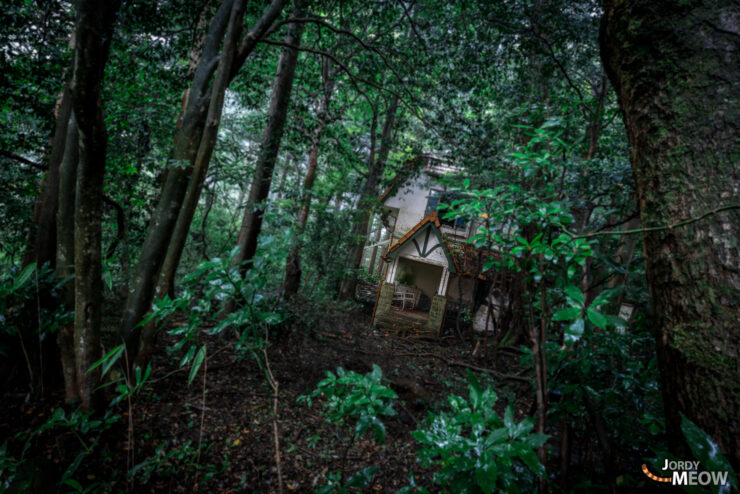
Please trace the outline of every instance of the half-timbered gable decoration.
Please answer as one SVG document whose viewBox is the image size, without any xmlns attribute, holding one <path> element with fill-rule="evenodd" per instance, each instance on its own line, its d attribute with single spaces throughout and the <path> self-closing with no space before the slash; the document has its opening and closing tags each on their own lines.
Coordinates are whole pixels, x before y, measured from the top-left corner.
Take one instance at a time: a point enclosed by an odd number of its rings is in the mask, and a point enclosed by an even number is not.
<svg viewBox="0 0 740 494">
<path fill-rule="evenodd" d="M 408 162 L 379 198 L 382 223 L 390 232 L 388 240 L 369 244 L 369 248 L 387 247 L 386 253 L 379 257 L 384 261 L 373 319 L 374 325 L 403 326 L 403 321 L 413 321 L 412 327 L 439 332 L 449 307 L 456 311 L 477 308 L 481 283 L 489 282 L 488 277 L 481 274 L 480 264 L 481 253 L 465 242 L 475 226 L 459 219 L 449 220 L 441 218 L 438 212 L 441 203 L 450 203 L 454 196 L 439 182 L 443 175 L 460 173 L 458 169 L 435 157 L 422 156 Z M 374 250 L 368 257 L 375 259 Z"/>
</svg>

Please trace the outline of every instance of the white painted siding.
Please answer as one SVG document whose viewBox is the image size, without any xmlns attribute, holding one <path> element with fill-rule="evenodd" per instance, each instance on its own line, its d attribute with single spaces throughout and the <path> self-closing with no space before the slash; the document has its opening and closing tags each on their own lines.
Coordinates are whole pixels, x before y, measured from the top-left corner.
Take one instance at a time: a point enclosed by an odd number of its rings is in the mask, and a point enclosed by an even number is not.
<svg viewBox="0 0 740 494">
<path fill-rule="evenodd" d="M 432 185 L 432 181 L 430 177 L 424 173 L 420 173 L 417 177 L 408 181 L 396 191 L 392 197 L 388 198 L 385 202 L 386 207 L 398 209 L 398 215 L 394 235 L 397 239 L 404 235 L 423 219 Z"/>
</svg>

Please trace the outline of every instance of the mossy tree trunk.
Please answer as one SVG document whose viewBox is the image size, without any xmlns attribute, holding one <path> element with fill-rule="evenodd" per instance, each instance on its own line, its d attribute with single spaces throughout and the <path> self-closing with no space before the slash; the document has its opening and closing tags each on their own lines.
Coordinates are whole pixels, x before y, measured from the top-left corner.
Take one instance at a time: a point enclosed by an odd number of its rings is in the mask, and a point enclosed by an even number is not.
<svg viewBox="0 0 740 494">
<path fill-rule="evenodd" d="M 740 113 L 740 67 L 738 38 L 740 9 L 732 0 L 695 0 L 678 3 L 664 0 L 611 0 L 606 2 L 601 35 L 602 59 L 619 98 L 628 134 L 643 228 L 670 225 L 682 219 L 696 218 L 723 207 L 740 204 L 740 152 L 738 148 Z M 681 455 L 680 411 L 713 436 L 732 460 L 736 468 L 740 467 L 740 264 L 740 209 L 729 209 L 681 227 L 645 232 L 643 237 L 651 299 L 657 322 L 656 340 L 669 436 L 675 441 L 674 447 Z"/>
</svg>

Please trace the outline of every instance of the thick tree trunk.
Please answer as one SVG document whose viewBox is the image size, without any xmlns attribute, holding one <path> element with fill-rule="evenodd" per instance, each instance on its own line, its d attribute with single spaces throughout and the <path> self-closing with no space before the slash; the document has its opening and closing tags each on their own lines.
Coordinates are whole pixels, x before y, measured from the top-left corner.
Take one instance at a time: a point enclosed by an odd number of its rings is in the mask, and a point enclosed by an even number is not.
<svg viewBox="0 0 740 494">
<path fill-rule="evenodd" d="M 79 133 L 73 114 L 70 119 L 63 159 L 59 169 L 59 183 L 57 217 L 57 250 L 56 273 L 58 278 L 62 279 L 71 277 L 75 274 L 74 261 L 74 226 L 76 175 L 79 156 L 78 151 Z M 57 337 L 60 353 L 65 390 L 65 402 L 70 403 L 78 402 L 80 397 L 77 379 L 77 371 L 74 350 L 74 323 L 70 322 L 59 327 Z M 74 309 L 75 303 L 74 282 L 70 280 L 62 287 L 62 302 L 68 310 Z"/>
<path fill-rule="evenodd" d="M 350 300 L 354 298 L 357 281 L 357 270 L 361 264 L 368 227 L 374 206 L 371 202 L 377 198 L 377 186 L 381 178 L 390 149 L 392 139 L 391 135 L 395 122 L 398 105 L 398 97 L 394 97 L 387 109 L 381 140 L 380 148 L 376 159 L 374 155 L 374 138 L 375 130 L 372 128 L 372 148 L 370 154 L 368 174 L 358 203 L 359 215 L 352 229 L 352 245 L 350 249 L 348 267 L 349 272 L 343 278 L 339 289 L 338 298 L 342 300 Z M 375 118 L 372 126 L 376 126 Z"/>
<path fill-rule="evenodd" d="M 612 1 L 606 2 L 601 35 L 602 58 L 618 96 L 628 134 L 643 228 L 658 227 L 701 216 L 723 207 L 740 204 L 739 136 L 740 108 L 736 101 L 740 86 L 740 68 L 738 34 L 739 7 L 732 0 L 674 2 L 650 0 Z M 688 225 L 645 232 L 643 237 L 651 299 L 658 324 L 656 339 L 669 438 L 681 442 L 680 411 L 710 434 L 730 457 L 736 468 L 740 467 L 740 272 L 740 251 L 737 233 L 740 229 L 740 209 L 720 211 Z"/>
<path fill-rule="evenodd" d="M 321 137 L 328 122 L 328 110 L 334 86 L 334 82 L 329 75 L 330 68 L 329 61 L 325 60 L 322 68 L 324 85 L 318 111 L 318 124 L 312 136 L 311 147 L 308 154 L 306 175 L 304 179 L 300 208 L 297 217 L 295 229 L 296 240 L 289 252 L 286 263 L 286 273 L 284 285 L 284 290 L 287 297 L 295 295 L 299 290 L 302 274 L 302 270 L 300 262 L 300 254 L 302 243 L 302 235 L 308 220 L 311 203 L 311 191 L 316 178 L 318 166 L 318 154 Z"/>
<path fill-rule="evenodd" d="M 140 329 L 136 327 L 150 307 L 172 235 L 185 197 L 205 125 L 210 99 L 208 90 L 212 76 L 218 65 L 220 45 L 226 29 L 233 0 L 225 0 L 215 14 L 206 37 L 190 88 L 184 93 L 184 104 L 173 151 L 173 160 L 177 165 L 168 170 L 167 178 L 157 208 L 153 214 L 141 252 L 121 323 L 120 331 L 125 341 L 130 354 L 133 358 L 138 351 Z M 241 42 L 233 60 L 229 81 L 231 81 L 254 48 L 257 42 L 273 24 L 281 12 L 286 0 L 273 0 L 261 17 Z"/>
<path fill-rule="evenodd" d="M 264 208 L 263 204 L 269 194 L 272 178 L 287 115 L 298 55 L 298 49 L 286 47 L 282 50 L 273 87 L 268 114 L 268 121 L 263 136 L 251 186 L 237 244 L 241 248 L 235 260 L 235 262 L 251 261 L 256 253 L 258 238 L 261 231 Z M 304 30 L 305 23 L 291 23 L 284 41 L 286 45 L 298 47 Z M 299 18 L 304 11 L 302 5 L 297 5 L 296 14 Z M 248 269 L 250 262 L 241 266 L 242 271 Z"/>
<path fill-rule="evenodd" d="M 83 410 L 89 411 L 96 407 L 94 392 L 99 380 L 99 373 L 88 370 L 100 356 L 100 328 L 102 309 L 101 251 L 101 216 L 107 137 L 102 109 L 101 89 L 113 25 L 119 2 L 101 3 L 94 0 L 81 0 L 78 5 L 76 32 L 76 42 L 71 89 L 73 107 L 79 131 L 79 155 L 74 236 L 75 282 L 75 309 L 74 350 L 77 367 L 77 381 Z"/>
</svg>

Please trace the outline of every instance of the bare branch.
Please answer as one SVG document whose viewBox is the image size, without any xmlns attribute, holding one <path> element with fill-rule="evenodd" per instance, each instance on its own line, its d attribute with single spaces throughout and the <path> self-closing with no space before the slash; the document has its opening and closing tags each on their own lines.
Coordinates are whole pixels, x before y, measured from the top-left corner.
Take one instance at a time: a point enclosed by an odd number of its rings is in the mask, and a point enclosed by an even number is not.
<svg viewBox="0 0 740 494">
<path fill-rule="evenodd" d="M 0 155 L 32 167 L 41 171 L 46 171 L 46 167 L 41 164 L 34 162 L 14 153 L 8 151 L 0 150 Z"/>
</svg>

